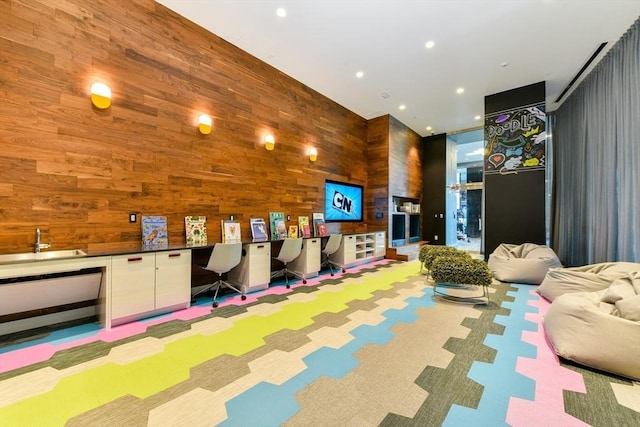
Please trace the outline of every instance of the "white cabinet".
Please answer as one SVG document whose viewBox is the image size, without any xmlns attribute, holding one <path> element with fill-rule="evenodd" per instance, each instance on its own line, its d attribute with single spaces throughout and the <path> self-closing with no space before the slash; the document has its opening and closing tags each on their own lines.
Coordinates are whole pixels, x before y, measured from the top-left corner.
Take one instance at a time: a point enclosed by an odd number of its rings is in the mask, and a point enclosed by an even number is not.
<svg viewBox="0 0 640 427">
<path fill-rule="evenodd" d="M 321 258 L 321 239 L 317 237 L 315 238 L 307 238 L 303 239 L 303 243 L 301 253 L 298 258 L 297 258 L 289 264 L 289 269 L 301 277 L 305 282 L 307 278 L 317 276 L 320 270 Z"/>
<path fill-rule="evenodd" d="M 240 286 L 243 292 L 248 293 L 268 288 L 270 280 L 271 256 L 271 247 L 270 242 L 256 242 L 243 244 L 243 255 L 239 265 L 232 269 L 228 274 L 229 281 Z"/>
<path fill-rule="evenodd" d="M 111 324 L 120 323 L 181 308 L 188 308 L 190 301 L 191 261 L 191 250 L 177 250 L 173 251 L 154 252 L 112 256 L 111 265 L 111 295 L 110 302 L 111 308 Z"/>
<path fill-rule="evenodd" d="M 360 264 L 372 261 L 378 259 L 384 258 L 386 252 L 385 231 L 379 232 L 364 233 L 349 235 L 344 235 L 340 247 L 330 258 L 333 261 L 344 267 L 347 266 Z"/>
<path fill-rule="evenodd" d="M 191 250 L 181 250 L 179 251 L 165 251 L 156 253 L 155 299 L 155 309 L 172 308 L 178 307 L 185 308 L 189 306 L 191 297 Z"/>
<path fill-rule="evenodd" d="M 375 245 L 374 256 L 377 257 L 384 257 L 386 254 L 386 233 L 383 231 L 378 231 L 380 232 L 375 232 Z"/>
<path fill-rule="evenodd" d="M 353 264 L 356 260 L 356 235 L 343 235 L 341 243 L 338 249 L 335 253 L 330 256 L 330 259 L 343 267 L 347 265 Z"/>
</svg>

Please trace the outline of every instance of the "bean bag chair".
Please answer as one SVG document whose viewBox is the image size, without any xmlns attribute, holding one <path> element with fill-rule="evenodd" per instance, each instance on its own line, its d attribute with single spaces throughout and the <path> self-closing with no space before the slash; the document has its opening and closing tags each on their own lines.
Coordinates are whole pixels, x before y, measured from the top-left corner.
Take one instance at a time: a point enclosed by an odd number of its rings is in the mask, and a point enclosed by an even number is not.
<svg viewBox="0 0 640 427">
<path fill-rule="evenodd" d="M 496 279 L 503 282 L 534 284 L 540 284 L 550 268 L 557 268 L 563 266 L 553 250 L 547 246 L 528 243 L 519 245 L 511 244 L 500 244 L 489 257 L 488 265 Z"/>
<path fill-rule="evenodd" d="M 561 357 L 594 368 L 633 379 L 640 379 L 640 273 L 637 272 L 616 280 L 606 289 L 594 292 L 580 292 L 561 295 L 552 302 L 543 320 L 545 331 L 557 354 Z"/>
<path fill-rule="evenodd" d="M 608 288 L 612 282 L 619 278 L 625 277 L 631 272 L 640 272 L 640 263 L 620 262 L 611 262 L 605 263 L 593 264 L 579 267 L 561 268 L 550 269 L 547 273 L 544 279 L 536 291 L 547 300 L 552 301 L 559 296 L 566 293 L 577 292 L 593 292 Z"/>
</svg>

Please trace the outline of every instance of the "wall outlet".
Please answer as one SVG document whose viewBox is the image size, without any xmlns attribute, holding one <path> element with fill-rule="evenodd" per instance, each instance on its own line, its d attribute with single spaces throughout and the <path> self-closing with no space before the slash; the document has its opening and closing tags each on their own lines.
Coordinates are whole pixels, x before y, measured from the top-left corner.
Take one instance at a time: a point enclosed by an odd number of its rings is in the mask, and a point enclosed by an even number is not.
<svg viewBox="0 0 640 427">
<path fill-rule="evenodd" d="M 434 240 L 437 241 L 438 241 L 439 238 L 438 235 L 434 235 Z"/>
</svg>

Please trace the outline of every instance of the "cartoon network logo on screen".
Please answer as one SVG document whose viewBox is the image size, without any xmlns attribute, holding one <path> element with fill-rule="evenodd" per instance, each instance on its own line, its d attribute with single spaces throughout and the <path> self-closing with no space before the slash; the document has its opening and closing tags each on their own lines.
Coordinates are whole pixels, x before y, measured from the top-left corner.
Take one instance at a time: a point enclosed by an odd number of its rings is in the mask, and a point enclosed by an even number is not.
<svg viewBox="0 0 640 427">
<path fill-rule="evenodd" d="M 354 201 L 345 195 L 340 192 L 336 190 L 334 192 L 332 204 L 333 208 L 338 210 L 349 215 L 353 215 L 353 205 Z"/>
<path fill-rule="evenodd" d="M 363 211 L 362 213 L 363 191 L 362 186 L 326 180 L 325 189 L 325 216 L 327 221 L 362 221 Z"/>
</svg>

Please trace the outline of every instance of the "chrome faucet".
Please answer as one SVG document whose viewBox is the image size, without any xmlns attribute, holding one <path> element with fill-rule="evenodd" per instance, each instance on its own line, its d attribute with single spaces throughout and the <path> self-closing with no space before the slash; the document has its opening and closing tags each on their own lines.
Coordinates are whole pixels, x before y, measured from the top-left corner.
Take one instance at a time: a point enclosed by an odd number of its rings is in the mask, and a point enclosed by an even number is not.
<svg viewBox="0 0 640 427">
<path fill-rule="evenodd" d="M 41 243 L 41 233 L 39 227 L 38 229 L 37 227 L 36 232 L 35 253 L 40 253 L 41 249 L 46 249 L 51 247 L 51 241 L 47 244 L 45 244 Z"/>
</svg>

